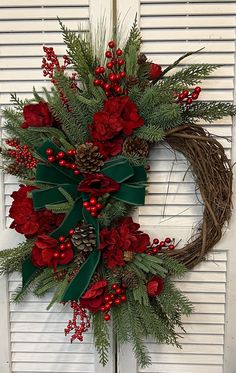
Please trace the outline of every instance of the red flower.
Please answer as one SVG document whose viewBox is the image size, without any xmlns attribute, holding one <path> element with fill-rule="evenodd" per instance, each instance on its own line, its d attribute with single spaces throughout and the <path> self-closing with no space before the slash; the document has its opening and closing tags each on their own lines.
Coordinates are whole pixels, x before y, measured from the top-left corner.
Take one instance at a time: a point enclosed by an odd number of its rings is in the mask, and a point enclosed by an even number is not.
<svg viewBox="0 0 236 373">
<path fill-rule="evenodd" d="M 13 202 L 9 212 L 9 215 L 13 220 L 9 228 L 15 229 L 18 233 L 23 234 L 28 238 L 31 238 L 37 235 L 43 234 L 51 232 L 59 226 L 64 218 L 64 214 L 53 214 L 52 212 L 45 209 L 38 211 L 34 211 L 32 198 L 28 198 L 27 194 L 36 188 L 31 186 L 27 186 L 21 185 L 18 191 L 12 193 Z"/>
<path fill-rule="evenodd" d="M 147 284 L 147 292 L 150 297 L 155 297 L 162 293 L 164 286 L 164 279 L 158 276 L 154 276 Z"/>
<path fill-rule="evenodd" d="M 110 230 L 106 228 L 103 228 L 100 233 L 100 247 L 99 249 L 103 251 L 103 258 L 108 268 L 112 269 L 116 266 L 123 266 L 126 264 L 124 260 L 124 251 L 130 251 L 134 252 L 139 253 L 146 251 L 147 247 L 150 243 L 150 239 L 149 236 L 141 231 L 139 231 L 140 225 L 136 223 L 135 224 L 130 216 L 126 218 L 122 218 L 118 223 L 118 225 Z"/>
<path fill-rule="evenodd" d="M 95 196 L 100 196 L 106 193 L 111 193 L 119 190 L 120 189 L 120 185 L 109 177 L 105 175 L 101 174 L 88 174 L 81 182 L 79 185 L 78 190 L 82 192 L 85 192 L 90 193 Z"/>
<path fill-rule="evenodd" d="M 50 111 L 49 112 L 48 104 L 44 102 L 40 102 L 36 104 L 29 104 L 23 107 L 23 115 L 25 120 L 23 124 L 21 126 L 22 128 L 33 127 L 48 127 L 52 126 L 53 122 L 53 117 Z"/>
<path fill-rule="evenodd" d="M 90 129 L 90 135 L 93 140 L 105 141 L 111 139 L 117 135 L 123 133 L 127 136 L 132 134 L 134 129 L 138 128 L 144 124 L 144 120 L 139 116 L 137 106 L 132 102 L 128 96 L 120 96 L 118 97 L 111 97 L 105 101 L 103 111 L 98 112 L 94 114 L 92 126 L 91 124 Z"/>
<path fill-rule="evenodd" d="M 74 255 L 72 248 L 67 248 L 61 252 L 59 252 L 58 247 L 58 241 L 50 236 L 44 234 L 39 236 L 38 236 L 36 242 L 35 240 L 34 246 L 32 250 L 32 263 L 37 267 L 53 267 L 55 271 L 57 265 L 64 265 L 68 263 L 73 259 Z"/>
<path fill-rule="evenodd" d="M 159 78 L 162 72 L 162 68 L 159 64 L 151 63 L 149 69 L 149 77 L 151 80 L 155 80 Z"/>
<path fill-rule="evenodd" d="M 122 145 L 124 141 L 120 136 L 117 136 L 113 138 L 112 141 L 108 141 L 108 140 L 104 142 L 97 141 L 93 141 L 93 144 L 98 147 L 99 152 L 103 155 L 105 160 L 109 159 L 111 155 L 112 156 L 115 156 L 121 153 L 122 151 Z"/>
<path fill-rule="evenodd" d="M 107 285 L 108 285 L 106 280 L 101 280 L 90 286 L 90 288 L 84 293 L 85 294 L 81 297 L 80 302 L 81 307 L 86 308 L 90 311 L 94 313 L 98 312 L 104 304 L 105 302 L 105 295 L 107 292 Z"/>
</svg>

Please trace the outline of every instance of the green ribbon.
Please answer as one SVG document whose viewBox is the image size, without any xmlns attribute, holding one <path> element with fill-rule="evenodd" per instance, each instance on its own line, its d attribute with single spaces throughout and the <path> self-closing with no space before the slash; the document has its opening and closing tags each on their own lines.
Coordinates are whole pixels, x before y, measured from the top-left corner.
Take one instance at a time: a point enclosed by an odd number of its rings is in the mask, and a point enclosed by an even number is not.
<svg viewBox="0 0 236 373">
<path fill-rule="evenodd" d="M 46 184 L 49 188 L 41 190 L 32 190 L 32 196 L 35 210 L 39 210 L 51 204 L 59 204 L 68 201 L 65 195 L 61 192 L 62 188 L 70 197 L 73 202 L 73 205 L 60 226 L 50 234 L 51 237 L 56 238 L 67 235 L 69 230 L 75 228 L 82 219 L 95 228 L 96 236 L 96 246 L 99 247 L 99 225 L 98 220 L 92 217 L 83 207 L 83 201 L 88 200 L 88 194 L 79 192 L 77 187 L 83 179 L 83 175 L 74 175 L 73 170 L 61 167 L 55 163 L 48 163 L 47 158 L 46 149 L 50 148 L 57 154 L 61 149 L 48 139 L 41 147 L 37 149 L 37 153 L 45 163 L 38 163 L 36 171 L 36 182 L 39 184 Z M 134 167 L 124 158 L 106 161 L 100 172 L 120 184 L 120 189 L 111 195 L 115 198 L 131 205 L 143 205 L 145 197 L 145 186 L 147 179 L 146 173 L 143 166 Z M 74 300 L 78 300 L 87 288 L 99 262 L 101 254 L 96 248 L 86 260 L 75 277 L 69 284 L 62 298 L 62 301 Z M 39 268 L 34 267 L 31 260 L 23 262 L 23 287 Z"/>
</svg>

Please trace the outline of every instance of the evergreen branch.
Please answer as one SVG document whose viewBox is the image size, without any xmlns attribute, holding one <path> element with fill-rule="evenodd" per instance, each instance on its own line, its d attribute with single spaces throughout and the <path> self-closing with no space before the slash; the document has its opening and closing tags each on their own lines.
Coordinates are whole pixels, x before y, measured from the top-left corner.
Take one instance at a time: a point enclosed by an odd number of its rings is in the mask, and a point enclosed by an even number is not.
<svg viewBox="0 0 236 373">
<path fill-rule="evenodd" d="M 45 101 L 37 92 L 35 87 L 33 85 L 33 92 L 34 98 L 36 102 L 44 102 Z"/>
<path fill-rule="evenodd" d="M 53 211 L 52 212 L 57 214 L 58 213 L 65 213 L 65 214 L 69 212 L 72 206 L 70 203 L 66 202 L 62 203 L 56 204 L 46 204 L 45 207 L 47 210 Z"/>
<path fill-rule="evenodd" d="M 140 283 L 138 287 L 132 290 L 133 292 L 133 296 L 135 301 L 136 301 L 140 304 L 146 306 L 149 304 L 149 300 L 146 288 L 146 284 L 143 282 L 141 283 Z"/>
<path fill-rule="evenodd" d="M 129 36 L 124 49 L 124 55 L 125 55 L 129 52 L 130 48 L 131 47 L 135 47 L 136 51 L 138 52 L 140 49 L 142 40 L 141 37 L 141 33 L 138 24 L 137 14 L 136 14 L 134 22 L 131 28 Z"/>
<path fill-rule="evenodd" d="M 187 272 L 187 268 L 181 263 L 174 259 L 170 257 L 165 254 L 162 254 L 161 257 L 163 264 L 164 268 L 165 267 L 169 274 L 179 278 L 183 276 Z"/>
<path fill-rule="evenodd" d="M 156 143 L 160 141 L 164 138 L 165 134 L 165 132 L 161 129 L 154 126 L 145 125 L 141 127 L 135 132 L 135 136 L 136 136 L 145 140 L 151 143 Z"/>
<path fill-rule="evenodd" d="M 92 327 L 93 325 L 94 336 L 95 346 L 98 352 L 99 356 L 99 361 L 103 366 L 104 367 L 107 363 L 109 359 L 109 349 L 110 345 L 109 338 L 109 332 L 107 322 L 104 320 L 102 312 L 97 312 L 99 313 L 93 314 L 93 320 Z"/>
<path fill-rule="evenodd" d="M 147 273 L 151 273 L 155 275 L 158 275 L 164 278 L 167 272 L 167 271 L 163 266 L 163 262 L 161 258 L 162 257 L 148 255 L 143 253 L 144 254 L 136 254 L 134 258 L 133 263 L 135 265 L 140 269 Z"/>
<path fill-rule="evenodd" d="M 192 122 L 196 121 L 195 122 L 199 119 L 202 119 L 210 123 L 216 120 L 218 120 L 226 116 L 234 116 L 236 113 L 236 106 L 230 103 L 219 102 L 215 102 L 211 101 L 213 102 L 196 102 L 191 105 L 188 110 L 187 110 L 183 112 L 183 116 L 184 120 L 189 120 Z"/>
<path fill-rule="evenodd" d="M 62 300 L 62 298 L 68 285 L 69 274 L 67 273 L 64 279 L 58 283 L 58 285 L 55 290 L 52 298 L 48 306 L 47 305 L 47 310 L 48 310 L 56 303 L 60 303 Z"/>
<path fill-rule="evenodd" d="M 21 271 L 22 262 L 24 261 L 30 256 L 34 242 L 34 240 L 30 239 L 24 242 L 19 244 L 16 248 L 8 249 L 7 249 L 0 251 L 0 274 L 5 274 L 16 271 Z"/>
<path fill-rule="evenodd" d="M 132 211 L 133 211 L 134 207 L 123 202 L 115 199 L 111 198 L 102 211 L 100 215 L 99 222 L 102 226 L 109 226 L 111 221 L 112 221 L 121 217 L 127 215 Z"/>
<path fill-rule="evenodd" d="M 175 103 L 170 104 L 166 103 L 168 104 L 162 104 L 157 107 L 151 114 L 148 118 L 148 126 L 152 127 L 152 126 L 157 128 L 158 129 L 166 130 L 177 127 L 182 123 L 182 111 L 179 105 Z"/>
</svg>

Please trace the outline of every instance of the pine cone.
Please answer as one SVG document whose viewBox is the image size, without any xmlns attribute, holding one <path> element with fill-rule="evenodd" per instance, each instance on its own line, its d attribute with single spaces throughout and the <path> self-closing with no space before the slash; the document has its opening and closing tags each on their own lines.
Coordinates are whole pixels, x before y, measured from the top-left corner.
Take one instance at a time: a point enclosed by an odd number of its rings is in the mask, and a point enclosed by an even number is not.
<svg viewBox="0 0 236 373">
<path fill-rule="evenodd" d="M 82 267 L 81 266 L 86 260 L 88 255 L 87 254 L 89 253 L 81 251 L 80 252 L 76 254 L 74 258 L 74 262 L 76 263 L 78 267 Z"/>
<path fill-rule="evenodd" d="M 122 279 L 126 286 L 131 289 L 135 289 L 139 287 L 140 282 L 138 277 L 135 272 L 131 271 L 125 271 Z"/>
<path fill-rule="evenodd" d="M 149 150 L 149 146 L 148 142 L 143 139 L 134 136 L 132 137 L 128 137 L 125 141 L 123 145 L 123 153 L 130 156 L 135 155 L 141 158 L 145 158 L 148 156 Z"/>
<path fill-rule="evenodd" d="M 137 62 L 139 65 L 142 65 L 146 63 L 147 59 L 146 55 L 144 53 L 140 53 L 138 57 Z"/>
<path fill-rule="evenodd" d="M 126 81 L 126 87 L 129 89 L 131 89 L 133 86 L 138 85 L 140 81 L 138 77 L 136 76 L 127 76 Z"/>
<path fill-rule="evenodd" d="M 26 173 L 26 172 L 25 168 L 21 167 L 19 164 L 15 163 L 11 163 L 7 165 L 4 170 L 7 174 L 9 174 L 20 177 L 24 177 Z"/>
<path fill-rule="evenodd" d="M 130 251 L 124 251 L 124 261 L 129 262 L 131 262 L 133 260 L 134 256 L 134 252 Z"/>
<path fill-rule="evenodd" d="M 84 252 L 88 252 L 92 251 L 96 244 L 96 236 L 95 231 L 92 225 L 87 225 L 89 224 L 82 223 L 81 225 L 76 228 L 75 227 L 75 232 L 72 236 L 71 240 L 74 245 L 79 251 Z"/>
<path fill-rule="evenodd" d="M 87 143 L 81 145 L 77 147 L 76 154 L 76 164 L 79 169 L 82 173 L 92 173 L 97 172 L 100 170 L 104 163 L 102 154 L 98 151 L 98 147 L 93 145 L 92 143 Z"/>
</svg>

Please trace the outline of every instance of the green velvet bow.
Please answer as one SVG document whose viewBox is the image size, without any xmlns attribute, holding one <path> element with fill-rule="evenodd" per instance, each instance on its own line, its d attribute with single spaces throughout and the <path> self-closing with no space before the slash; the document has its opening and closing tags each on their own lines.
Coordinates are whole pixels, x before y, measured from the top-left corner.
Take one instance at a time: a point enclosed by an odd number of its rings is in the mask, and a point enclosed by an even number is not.
<svg viewBox="0 0 236 373">
<path fill-rule="evenodd" d="M 32 196 L 35 210 L 39 210 L 51 204 L 58 204 L 67 202 L 66 195 L 67 193 L 73 201 L 73 205 L 60 226 L 49 235 L 56 239 L 61 236 L 67 236 L 69 230 L 75 228 L 82 220 L 90 224 L 95 228 L 97 240 L 97 247 L 99 247 L 99 224 L 97 219 L 92 217 L 83 207 L 83 201 L 87 199 L 87 195 L 78 191 L 78 186 L 83 179 L 82 175 L 76 176 L 71 169 L 64 168 L 55 163 L 48 163 L 47 158 L 46 149 L 51 148 L 56 155 L 61 149 L 48 139 L 41 147 L 37 149 L 37 153 L 46 163 L 38 163 L 36 171 L 36 182 L 39 184 L 46 184 L 52 186 L 42 190 L 32 190 Z M 132 205 L 143 205 L 145 200 L 145 186 L 147 179 L 146 172 L 143 166 L 131 166 L 125 157 L 105 162 L 100 172 L 114 180 L 120 184 L 120 189 L 116 192 L 112 193 L 112 197 Z M 99 262 L 101 254 L 99 250 L 95 249 L 93 251 L 81 267 L 79 272 L 69 284 L 63 296 L 62 301 L 78 300 L 87 288 Z M 31 264 L 33 263 L 29 260 L 23 264 L 23 287 L 29 281 L 38 269 Z"/>
</svg>

